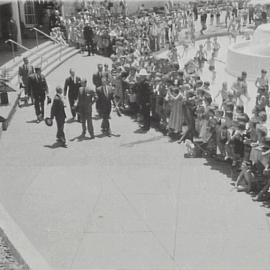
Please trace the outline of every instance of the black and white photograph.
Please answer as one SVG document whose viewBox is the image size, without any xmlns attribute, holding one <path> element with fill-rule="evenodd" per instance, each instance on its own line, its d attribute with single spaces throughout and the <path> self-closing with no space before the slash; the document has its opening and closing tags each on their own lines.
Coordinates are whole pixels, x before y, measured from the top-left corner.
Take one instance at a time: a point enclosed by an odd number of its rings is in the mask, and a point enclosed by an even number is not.
<svg viewBox="0 0 270 270">
<path fill-rule="evenodd" d="M 270 270 L 270 129 L 270 0 L 22 0 L 0 0 L 0 270 Z"/>
</svg>

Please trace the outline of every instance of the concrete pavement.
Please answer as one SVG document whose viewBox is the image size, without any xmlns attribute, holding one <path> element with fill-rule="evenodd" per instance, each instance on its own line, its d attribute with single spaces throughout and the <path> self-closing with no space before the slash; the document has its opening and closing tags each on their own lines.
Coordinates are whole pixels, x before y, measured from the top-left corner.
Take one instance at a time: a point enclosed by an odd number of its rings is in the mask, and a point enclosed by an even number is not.
<svg viewBox="0 0 270 270">
<path fill-rule="evenodd" d="M 146 134 L 137 133 L 137 124 L 127 117 L 118 117 L 113 112 L 111 123 L 114 136 L 110 138 L 100 136 L 100 120 L 93 121 L 97 139 L 79 141 L 75 138 L 81 133 L 80 123 L 66 124 L 66 133 L 68 140 L 68 149 L 54 147 L 56 127 L 49 128 L 43 123 L 35 124 L 34 107 L 21 108 L 15 116 L 9 130 L 3 134 L 0 143 L 2 155 L 0 157 L 0 193 L 1 202 L 37 249 L 54 269 L 211 269 L 269 269 L 270 261 L 269 251 L 270 243 L 269 209 L 251 200 L 250 196 L 237 193 L 230 184 L 231 170 L 227 165 L 201 159 L 184 159 L 184 146 L 169 142 L 167 137 L 152 129 Z M 47 78 L 51 92 L 58 84 L 62 85 L 70 67 L 76 68 L 77 74 L 90 80 L 98 62 L 104 63 L 109 60 L 98 56 L 92 57 L 77 55 L 65 63 Z"/>
</svg>

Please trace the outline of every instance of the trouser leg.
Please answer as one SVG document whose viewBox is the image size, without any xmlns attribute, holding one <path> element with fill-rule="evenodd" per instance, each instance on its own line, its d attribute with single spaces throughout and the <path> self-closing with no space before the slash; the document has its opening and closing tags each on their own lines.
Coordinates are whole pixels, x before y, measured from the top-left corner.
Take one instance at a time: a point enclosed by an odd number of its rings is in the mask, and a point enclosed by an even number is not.
<svg viewBox="0 0 270 270">
<path fill-rule="evenodd" d="M 64 121 L 56 121 L 57 125 L 57 139 L 61 140 L 64 144 L 66 141 L 64 131 Z"/>
<path fill-rule="evenodd" d="M 81 114 L 80 117 L 82 128 L 82 134 L 84 134 L 85 136 L 86 130 L 86 119 L 85 115 Z"/>
<path fill-rule="evenodd" d="M 41 112 L 40 111 L 39 98 L 37 97 L 35 97 L 34 103 L 35 111 L 37 118 L 39 116 Z"/>
<path fill-rule="evenodd" d="M 35 110 L 37 117 L 41 115 L 43 118 L 44 116 L 44 107 L 45 97 L 40 96 L 36 96 L 38 97 L 35 97 L 35 103 L 34 101 Z"/>
<path fill-rule="evenodd" d="M 149 129 L 150 127 L 150 106 L 144 105 L 143 106 L 142 110 L 143 118 L 144 128 Z"/>
<path fill-rule="evenodd" d="M 108 115 L 104 115 L 103 117 L 101 126 L 102 130 L 106 132 L 107 130 L 108 132 L 110 128 L 109 117 Z"/>
<path fill-rule="evenodd" d="M 71 113 L 73 117 L 76 117 L 76 111 L 74 107 L 75 101 L 76 100 L 72 97 L 69 97 L 69 101 L 70 105 Z"/>
<path fill-rule="evenodd" d="M 44 118 L 44 112 L 45 100 L 43 97 L 40 101 L 40 109 L 42 117 Z"/>
<path fill-rule="evenodd" d="M 88 116 L 87 121 L 88 133 L 89 131 L 90 136 L 93 136 L 94 134 L 94 132 L 92 120 L 92 116 L 90 116 L 92 115 Z"/>
</svg>

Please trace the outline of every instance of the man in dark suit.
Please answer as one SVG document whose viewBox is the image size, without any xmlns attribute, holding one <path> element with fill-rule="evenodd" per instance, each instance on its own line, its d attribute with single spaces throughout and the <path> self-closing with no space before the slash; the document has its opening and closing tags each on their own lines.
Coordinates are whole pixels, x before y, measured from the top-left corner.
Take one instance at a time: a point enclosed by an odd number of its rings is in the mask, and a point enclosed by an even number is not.
<svg viewBox="0 0 270 270">
<path fill-rule="evenodd" d="M 98 86 L 96 93 L 97 92 L 98 99 L 100 106 L 100 114 L 102 118 L 102 122 L 101 127 L 103 133 L 108 135 L 109 136 L 111 135 L 110 124 L 110 122 L 109 122 L 112 105 L 111 103 L 113 102 L 113 93 L 112 88 L 111 86 L 107 84 L 107 81 L 106 76 L 102 76 L 102 84 L 99 88 Z"/>
<path fill-rule="evenodd" d="M 72 69 L 70 69 L 70 76 L 65 80 L 64 91 L 64 97 L 66 97 L 67 93 L 67 89 L 68 91 L 68 97 L 71 110 L 71 113 L 72 115 L 74 121 L 76 117 L 76 110 L 74 105 L 76 100 L 77 100 L 78 96 L 79 87 L 81 86 L 81 80 L 79 77 L 75 76 L 75 71 Z"/>
<path fill-rule="evenodd" d="M 45 77 L 41 72 L 41 68 L 39 67 L 35 67 L 35 73 L 31 74 L 29 77 L 29 88 L 31 92 L 33 95 L 35 111 L 37 118 L 37 123 L 39 123 L 44 117 L 44 105 L 45 99 L 48 94 L 48 88 L 47 83 Z"/>
<path fill-rule="evenodd" d="M 92 54 L 94 54 L 93 47 L 93 41 L 94 33 L 92 27 L 90 25 L 89 20 L 86 24 L 86 25 L 83 30 L 84 37 L 86 46 L 87 46 L 88 54 L 89 57 Z"/>
<path fill-rule="evenodd" d="M 143 117 L 143 125 L 141 128 L 147 132 L 150 128 L 150 110 L 151 92 L 151 88 L 148 82 L 147 81 L 147 76 L 149 76 L 149 75 L 145 69 L 141 69 L 139 73 L 139 81 L 136 85 L 137 98 L 139 106 L 140 106 L 140 111 Z"/>
<path fill-rule="evenodd" d="M 30 65 L 27 57 L 24 57 L 23 60 L 24 63 L 21 67 L 20 65 L 18 73 L 19 79 L 19 85 L 24 88 L 25 95 L 27 98 L 27 102 L 26 100 L 27 104 L 30 98 L 33 105 L 33 97 L 29 87 L 29 76 L 34 73 L 34 69 L 32 65 Z"/>
<path fill-rule="evenodd" d="M 92 80 L 93 84 L 95 85 L 96 89 L 102 85 L 103 68 L 103 65 L 102 64 L 98 64 L 98 72 L 94 74 L 93 73 Z M 100 100 L 98 99 L 96 103 L 96 109 L 98 114 L 100 115 Z"/>
<path fill-rule="evenodd" d="M 87 84 L 87 79 L 82 79 L 81 83 L 81 87 L 79 88 L 78 103 L 77 105 L 78 111 L 80 115 L 82 126 L 82 132 L 81 136 L 84 137 L 86 133 L 86 121 L 87 123 L 87 128 L 90 135 L 91 139 L 94 139 L 94 131 L 92 121 L 92 105 L 95 101 L 95 92 L 85 85 Z"/>
<path fill-rule="evenodd" d="M 57 87 L 56 90 L 56 95 L 55 95 L 51 109 L 51 119 L 53 119 L 55 118 L 57 125 L 57 133 L 56 138 L 57 136 L 57 141 L 59 142 L 64 146 L 66 146 L 66 140 L 64 130 L 65 119 L 66 117 L 64 106 L 65 107 L 62 96 L 63 92 L 63 91 L 61 87 Z"/>
</svg>

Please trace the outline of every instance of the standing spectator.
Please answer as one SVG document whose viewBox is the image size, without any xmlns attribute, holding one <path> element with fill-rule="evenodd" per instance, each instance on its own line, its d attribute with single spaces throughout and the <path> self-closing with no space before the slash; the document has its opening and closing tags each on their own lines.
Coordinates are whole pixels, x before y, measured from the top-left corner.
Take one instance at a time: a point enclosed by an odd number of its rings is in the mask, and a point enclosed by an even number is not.
<svg viewBox="0 0 270 270">
<path fill-rule="evenodd" d="M 261 13 L 262 23 L 267 23 L 267 11 L 265 6 L 264 6 Z"/>
<path fill-rule="evenodd" d="M 207 13 L 205 9 L 204 8 L 201 14 L 201 27 L 202 27 L 200 32 L 203 36 L 204 35 L 203 30 L 204 32 L 207 28 L 206 24 L 207 18 Z"/>
<path fill-rule="evenodd" d="M 249 15 L 249 24 L 251 24 L 254 20 L 254 9 L 253 5 L 249 5 L 248 13 Z"/>
<path fill-rule="evenodd" d="M 12 19 L 14 18 L 10 18 L 7 24 L 8 35 L 9 39 L 11 39 L 16 42 L 17 42 L 17 36 L 18 32 L 16 22 Z M 13 46 L 12 44 L 10 41 L 10 48 L 12 52 L 12 45 L 15 51 L 19 50 L 17 49 L 17 45 L 13 43 Z"/>
<path fill-rule="evenodd" d="M 229 6 L 226 7 L 225 21 L 226 29 L 228 26 L 228 21 L 230 21 L 231 15 L 231 7 Z"/>
<path fill-rule="evenodd" d="M 82 79 L 81 84 L 81 88 L 80 86 L 79 91 L 77 109 L 80 115 L 82 126 L 82 132 L 81 136 L 84 137 L 86 133 L 86 121 L 87 123 L 87 128 L 90 135 L 91 139 L 94 139 L 94 131 L 92 121 L 92 105 L 95 101 L 95 93 L 88 87 L 86 87 L 87 81 L 86 79 Z"/>
<path fill-rule="evenodd" d="M 70 76 L 65 80 L 64 91 L 64 97 L 66 97 L 67 93 L 67 89 L 68 91 L 68 97 L 71 110 L 71 113 L 72 115 L 74 121 L 76 117 L 76 112 L 74 104 L 78 97 L 78 93 L 81 82 L 81 80 L 79 77 L 75 76 L 75 71 L 72 69 L 70 69 Z"/>
<path fill-rule="evenodd" d="M 56 133 L 57 141 L 60 142 L 64 147 L 68 146 L 66 144 L 66 140 L 64 131 L 64 127 L 66 116 L 64 106 L 65 108 L 62 96 L 63 92 L 62 88 L 59 86 L 57 87 L 56 88 L 56 95 L 55 95 L 51 109 L 51 119 L 56 119 L 57 127 L 57 135 Z"/>
<path fill-rule="evenodd" d="M 87 48 L 88 52 L 88 56 L 92 55 L 90 54 L 94 55 L 93 46 L 93 41 L 94 33 L 92 27 L 90 25 L 89 21 L 87 21 L 85 26 L 83 30 L 84 40 L 85 38 L 85 44 Z"/>
<path fill-rule="evenodd" d="M 35 111 L 37 118 L 37 123 L 39 123 L 44 117 L 44 105 L 45 99 L 48 94 L 48 88 L 47 83 L 45 77 L 41 72 L 41 68 L 39 67 L 35 67 L 35 73 L 31 74 L 29 77 L 29 86 L 30 90 L 33 95 L 34 101 Z"/>
<path fill-rule="evenodd" d="M 219 7 L 217 7 L 215 13 L 216 11 L 216 25 L 219 26 L 220 24 L 220 16 L 221 16 Z"/>
<path fill-rule="evenodd" d="M 98 64 L 98 72 L 94 74 L 93 73 L 92 80 L 93 84 L 94 84 L 96 89 L 102 85 L 102 78 L 103 70 L 103 66 L 102 64 Z M 100 99 L 98 99 L 96 103 L 96 109 L 98 114 L 100 114 Z"/>
<path fill-rule="evenodd" d="M 60 15 L 58 10 L 54 10 L 56 11 L 53 11 L 50 17 L 49 22 L 49 28 L 50 32 L 54 27 L 60 27 L 61 25 L 61 20 Z"/>
<path fill-rule="evenodd" d="M 31 98 L 31 102 L 33 105 L 33 96 L 30 90 L 29 83 L 29 76 L 34 73 L 34 69 L 32 65 L 29 64 L 29 61 L 27 57 L 24 57 L 23 60 L 24 64 L 21 66 L 19 68 L 18 74 L 19 78 L 19 82 L 20 88 L 24 88 L 25 95 L 27 99 L 27 103 L 28 103 L 30 98 Z"/>
<path fill-rule="evenodd" d="M 194 20 L 197 21 L 198 17 L 198 10 L 197 5 L 198 4 L 194 3 L 193 10 L 194 16 Z"/>
<path fill-rule="evenodd" d="M 147 81 L 147 76 L 149 75 L 145 69 L 141 69 L 138 75 L 139 75 L 139 81 L 137 85 L 137 97 L 140 108 L 141 113 L 143 117 L 143 124 L 141 128 L 146 131 L 148 131 L 150 128 L 150 107 L 151 91 L 149 83 Z"/>
</svg>

